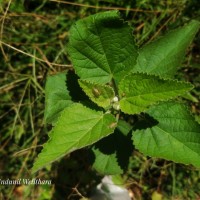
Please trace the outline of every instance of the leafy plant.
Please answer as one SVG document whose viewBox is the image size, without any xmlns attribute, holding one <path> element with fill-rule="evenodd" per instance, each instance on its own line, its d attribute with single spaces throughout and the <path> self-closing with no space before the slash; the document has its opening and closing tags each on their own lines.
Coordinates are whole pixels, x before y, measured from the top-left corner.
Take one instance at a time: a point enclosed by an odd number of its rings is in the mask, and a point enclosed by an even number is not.
<svg viewBox="0 0 200 200">
<path fill-rule="evenodd" d="M 178 29 L 172 31 L 139 49 L 135 44 L 131 27 L 121 19 L 117 10 L 95 14 L 78 21 L 71 27 L 68 50 L 75 72 L 80 78 L 70 71 L 49 76 L 46 85 L 46 98 L 45 115 L 46 123 L 52 124 L 53 128 L 49 134 L 50 138 L 39 155 L 33 167 L 33 172 L 73 151 L 86 147 L 94 155 L 93 168 L 104 174 L 121 174 L 126 167 L 134 147 L 146 155 L 162 158 L 186 164 L 191 164 L 200 168 L 200 126 L 193 118 L 187 108 L 178 97 L 191 90 L 193 86 L 189 83 L 176 80 L 174 76 L 181 63 L 186 50 L 199 28 L 199 21 L 193 21 Z"/>
</svg>

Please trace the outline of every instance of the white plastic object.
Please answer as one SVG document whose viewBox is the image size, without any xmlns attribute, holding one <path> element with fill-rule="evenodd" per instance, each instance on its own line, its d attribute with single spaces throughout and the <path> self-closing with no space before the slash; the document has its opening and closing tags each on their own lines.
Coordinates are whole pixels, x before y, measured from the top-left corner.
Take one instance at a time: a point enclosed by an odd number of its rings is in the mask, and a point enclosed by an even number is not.
<svg viewBox="0 0 200 200">
<path fill-rule="evenodd" d="M 90 199 L 91 200 L 131 200 L 131 198 L 127 189 L 114 184 L 112 180 L 111 176 L 105 176 L 102 180 L 100 184 L 98 184 L 94 193 Z"/>
</svg>

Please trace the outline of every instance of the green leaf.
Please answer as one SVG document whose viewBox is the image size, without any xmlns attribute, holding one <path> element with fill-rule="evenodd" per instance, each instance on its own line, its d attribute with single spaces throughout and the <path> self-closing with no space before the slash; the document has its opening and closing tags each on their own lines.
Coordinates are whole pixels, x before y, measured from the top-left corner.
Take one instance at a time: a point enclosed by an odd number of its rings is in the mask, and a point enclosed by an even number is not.
<svg viewBox="0 0 200 200">
<path fill-rule="evenodd" d="M 137 149 L 146 155 L 156 157 L 162 158 L 176 162 L 181 163 L 187 164 L 191 164 L 197 167 L 200 167 L 200 126 L 194 119 L 190 114 L 187 108 L 183 105 L 179 103 L 173 102 L 163 102 L 158 105 L 153 106 L 146 112 L 151 116 L 157 121 L 157 125 L 152 126 L 146 129 L 137 130 L 133 132 L 133 136 L 132 138 Z"/>
<path fill-rule="evenodd" d="M 159 75 L 164 78 L 168 78 L 173 77 L 177 70 L 183 60 L 185 52 L 187 48 L 193 39 L 199 28 L 200 23 L 197 21 L 192 21 L 183 27 L 180 28 L 175 30 L 168 33 L 164 36 L 146 45 L 142 48 L 139 51 L 139 55 L 137 61 L 137 65 L 134 67 L 133 72 L 147 72 L 147 73 Z"/>
<path fill-rule="evenodd" d="M 119 120 L 118 123 L 117 129 L 124 135 L 127 136 L 130 131 L 131 131 L 132 127 L 130 124 L 123 120 Z"/>
<path fill-rule="evenodd" d="M 139 73 L 133 74 L 135 73 L 132 73 L 128 75 L 120 82 L 119 89 L 119 93 L 121 98 L 120 103 L 120 107 L 123 112 L 130 114 L 137 114 L 144 111 L 150 106 L 160 101 L 168 100 L 177 96 L 183 94 L 189 90 L 190 90 L 194 87 L 189 83 L 183 82 L 175 80 L 169 80 L 171 79 L 165 80 L 158 77 L 158 76 Z"/>
<path fill-rule="evenodd" d="M 94 148 L 92 149 L 95 156 L 95 161 L 93 165 L 93 168 L 100 173 L 105 175 L 109 175 L 122 174 L 123 172 L 123 171 L 119 165 L 117 160 L 116 153 L 109 154 L 105 154 L 101 152 L 98 148 Z"/>
<path fill-rule="evenodd" d="M 65 108 L 61 114 L 55 126 L 50 133 L 50 137 L 49 141 L 45 144 L 43 149 L 33 166 L 33 172 L 38 170 L 47 164 L 52 162 L 69 153 L 76 150 L 92 144 L 96 142 L 102 138 L 107 136 L 113 132 L 117 123 L 113 115 L 109 114 L 105 114 L 100 111 L 98 112 L 94 110 L 87 108 L 77 102 L 69 107 Z"/>
<path fill-rule="evenodd" d="M 113 77 L 118 83 L 128 72 L 129 72 L 136 63 L 137 53 L 135 44 L 134 39 L 132 35 L 132 31 L 128 24 L 123 21 L 120 17 L 118 11 L 109 11 L 96 14 L 80 20 L 76 22 L 74 26 L 70 29 L 70 33 L 68 49 L 69 54 L 73 65 L 77 73 L 81 79 L 85 79 L 89 80 L 93 82 L 104 84 L 110 82 Z"/>
<path fill-rule="evenodd" d="M 97 143 L 96 143 L 92 149 L 92 150 L 95 155 L 95 162 L 93 163 L 93 167 L 99 172 L 103 174 L 107 174 L 111 175 L 118 174 L 122 174 L 125 169 L 126 171 L 129 161 L 129 159 L 133 151 L 133 146 L 131 140 L 131 134 L 124 134 L 119 131 L 118 126 L 116 130 L 115 130 L 114 134 L 108 136 L 108 137 L 104 138 Z"/>
<path fill-rule="evenodd" d="M 60 73 L 52 76 L 48 76 L 45 88 L 45 119 L 46 123 L 55 123 L 60 115 L 60 112 L 64 110 L 63 109 L 72 104 L 71 98 L 67 89 L 66 83 L 66 79 L 67 73 Z"/>
<path fill-rule="evenodd" d="M 84 92 L 88 95 L 91 100 L 98 105 L 104 108 L 106 108 L 110 107 L 111 103 L 111 102 L 114 97 L 115 96 L 114 91 L 112 87 L 106 85 L 102 85 L 94 83 L 84 80 L 79 80 L 79 83 Z"/>
</svg>

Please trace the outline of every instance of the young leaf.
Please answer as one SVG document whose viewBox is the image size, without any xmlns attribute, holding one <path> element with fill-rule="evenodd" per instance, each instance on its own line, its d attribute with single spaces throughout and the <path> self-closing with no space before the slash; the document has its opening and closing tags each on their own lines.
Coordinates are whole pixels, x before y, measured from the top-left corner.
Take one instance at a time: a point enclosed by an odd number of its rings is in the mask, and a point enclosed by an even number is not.
<svg viewBox="0 0 200 200">
<path fill-rule="evenodd" d="M 185 52 L 190 43 L 193 39 L 198 30 L 199 30 L 200 24 L 198 21 L 193 20 L 188 24 L 183 27 L 180 28 L 175 30 L 168 33 L 164 36 L 146 45 L 142 48 L 139 51 L 139 55 L 137 61 L 137 65 L 134 67 L 133 72 L 146 72 L 146 73 L 159 75 L 164 78 L 168 78 L 173 77 L 181 63 L 184 57 Z"/>
<path fill-rule="evenodd" d="M 96 14 L 80 20 L 70 29 L 70 35 L 68 49 L 69 54 L 72 62 L 77 74 L 79 75 L 81 79 L 85 79 L 89 80 L 93 82 L 104 84 L 110 82 L 113 77 L 118 83 L 128 72 L 129 72 L 136 63 L 137 55 L 137 49 L 135 45 L 133 36 L 132 35 L 132 31 L 128 24 L 123 21 L 120 17 L 118 11 L 109 11 Z"/>
<path fill-rule="evenodd" d="M 79 83 L 84 92 L 88 95 L 93 102 L 100 106 L 104 108 L 108 108 L 110 106 L 111 102 L 114 97 L 115 96 L 114 91 L 111 87 L 106 85 L 102 85 L 94 83 L 84 80 L 79 80 Z"/>
<path fill-rule="evenodd" d="M 135 147 L 144 154 L 149 156 L 158 157 L 174 161 L 175 162 L 187 164 L 191 164 L 197 167 L 200 167 L 200 126 L 194 119 L 190 114 L 186 107 L 181 104 L 174 102 L 163 102 L 158 105 L 153 106 L 146 112 L 151 116 L 158 121 L 157 125 L 153 126 L 150 128 L 133 131 L 133 139 Z"/>
<path fill-rule="evenodd" d="M 73 151 L 92 144 L 114 132 L 115 127 L 109 125 L 116 123 L 114 116 L 110 114 L 105 114 L 99 110 L 98 112 L 90 109 L 78 103 L 75 103 L 69 107 L 65 108 L 61 114 L 55 126 L 50 133 L 50 137 L 49 141 L 45 144 L 43 149 L 33 166 L 33 172 L 38 170 L 47 164 L 52 162 L 69 153 Z"/>
<path fill-rule="evenodd" d="M 46 123 L 55 123 L 60 114 L 61 111 L 68 106 L 72 104 L 71 98 L 67 89 L 66 83 L 66 79 L 67 73 L 61 73 L 51 76 L 48 77 L 47 80 L 45 88 L 45 119 Z"/>
<path fill-rule="evenodd" d="M 135 73 L 132 73 L 128 75 L 120 82 L 119 89 L 119 93 L 121 97 L 120 103 L 120 107 L 123 112 L 130 114 L 137 114 L 146 110 L 149 106 L 154 104 L 160 101 L 168 100 L 177 96 L 183 94 L 189 90 L 190 90 L 194 87 L 189 83 L 183 82 L 175 80 L 169 80 L 171 79 L 165 80 L 158 77 L 158 76 L 139 73 L 133 74 Z"/>
</svg>

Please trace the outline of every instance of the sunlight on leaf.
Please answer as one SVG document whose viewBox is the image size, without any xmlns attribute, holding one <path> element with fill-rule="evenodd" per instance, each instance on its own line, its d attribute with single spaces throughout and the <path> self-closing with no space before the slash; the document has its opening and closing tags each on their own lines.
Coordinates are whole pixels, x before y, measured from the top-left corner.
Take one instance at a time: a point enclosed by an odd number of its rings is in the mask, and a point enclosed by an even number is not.
<svg viewBox="0 0 200 200">
<path fill-rule="evenodd" d="M 174 76 L 178 68 L 179 67 L 180 67 L 184 57 L 186 50 L 193 39 L 195 35 L 198 31 L 200 26 L 200 22 L 194 20 L 182 27 L 175 30 L 169 32 L 165 35 L 154 41 L 146 45 L 139 50 L 139 55 L 137 61 L 137 65 L 133 68 L 133 72 L 147 72 L 147 73 L 159 75 L 164 78 L 170 78 Z"/>
<path fill-rule="evenodd" d="M 146 112 L 151 116 L 158 121 L 158 124 L 150 128 L 137 130 L 133 131 L 133 139 L 135 147 L 140 151 L 146 155 L 156 157 L 162 158 L 176 162 L 186 164 L 191 164 L 197 167 L 200 167 L 200 126 L 194 119 L 189 112 L 187 108 L 183 105 L 179 103 L 173 102 L 164 102 L 157 105 L 153 106 Z"/>
<path fill-rule="evenodd" d="M 81 79 L 86 79 L 98 83 L 108 83 L 113 78 L 118 82 L 129 72 L 136 63 L 137 55 L 137 49 L 132 34 L 132 30 L 128 24 L 121 19 L 118 11 L 109 11 L 107 12 L 102 12 L 77 21 L 74 26 L 70 29 L 70 37 L 69 41 L 68 50 L 72 63 L 77 73 Z"/>
<path fill-rule="evenodd" d="M 66 83 L 66 79 L 67 73 L 61 73 L 51 76 L 48 77 L 47 80 L 45 88 L 45 119 L 46 123 L 55 123 L 60 115 L 61 111 L 63 111 L 63 109 L 72 104 L 71 98 L 67 89 Z"/>
<path fill-rule="evenodd" d="M 55 126 L 49 134 L 50 138 L 48 142 L 44 146 L 43 150 L 39 155 L 34 164 L 32 171 L 34 172 L 38 170 L 48 164 L 58 159 L 71 152 L 84 147 L 90 145 L 107 136 L 114 131 L 115 127 L 110 127 L 110 125 L 116 121 L 113 115 L 109 114 L 104 114 L 103 112 L 90 109 L 78 103 L 76 103 L 71 106 L 64 109 Z"/>
<path fill-rule="evenodd" d="M 100 106 L 104 108 L 108 108 L 111 104 L 111 102 L 114 97 L 115 96 L 114 91 L 112 87 L 106 85 L 102 85 L 94 83 L 89 81 L 83 80 L 79 80 L 79 83 L 84 92 L 88 95 L 93 102 Z"/>
<path fill-rule="evenodd" d="M 131 74 L 126 76 L 120 83 L 119 87 L 119 91 L 121 98 L 120 102 L 120 106 L 122 111 L 128 114 L 137 114 L 144 111 L 150 106 L 160 101 L 168 100 L 172 98 L 176 97 L 192 89 L 194 87 L 189 83 L 179 81 L 167 79 L 167 80 L 162 79 L 157 76 L 139 73 L 133 74 L 135 73 L 131 73 Z"/>
</svg>

